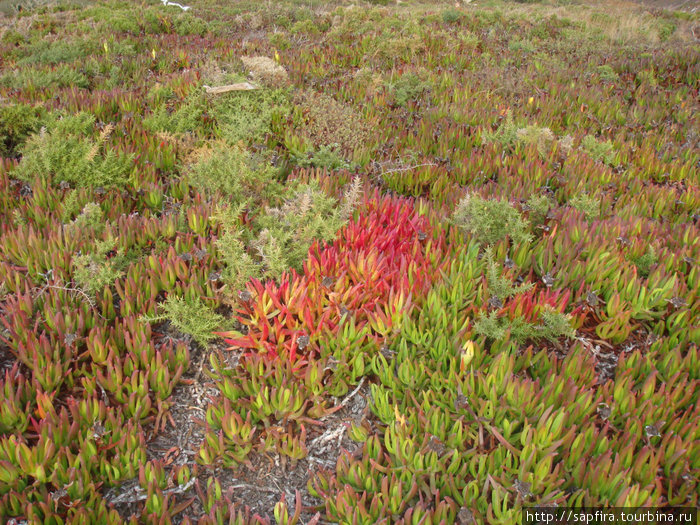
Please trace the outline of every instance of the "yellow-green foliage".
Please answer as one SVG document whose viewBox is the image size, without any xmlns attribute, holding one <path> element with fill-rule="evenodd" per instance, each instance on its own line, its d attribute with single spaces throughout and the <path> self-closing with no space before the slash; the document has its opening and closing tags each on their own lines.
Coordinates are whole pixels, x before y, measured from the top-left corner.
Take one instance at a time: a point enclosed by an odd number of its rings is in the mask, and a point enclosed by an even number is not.
<svg viewBox="0 0 700 525">
<path fill-rule="evenodd" d="M 106 143 L 111 127 L 107 127 L 98 137 L 94 137 L 95 120 L 93 116 L 86 113 L 80 113 L 62 118 L 55 118 L 37 133 L 30 136 L 21 150 L 23 156 L 18 168 L 12 172 L 15 177 L 30 182 L 38 176 L 42 179 L 52 178 L 55 184 L 64 181 L 74 186 L 83 187 L 119 187 L 125 185 L 132 168 L 132 160 L 130 156 L 119 154 Z"/>
<path fill-rule="evenodd" d="M 203 152 L 199 161 L 191 165 L 187 170 L 188 180 L 197 190 L 205 192 L 211 195 L 218 192 L 226 196 L 232 203 L 237 204 L 246 202 L 255 206 L 278 197 L 282 191 L 282 186 L 276 179 L 277 170 L 263 158 L 252 154 L 240 146 L 231 146 L 217 145 L 212 149 Z"/>
<path fill-rule="evenodd" d="M 9 156 L 14 154 L 17 148 L 21 146 L 28 136 L 39 129 L 40 124 L 43 111 L 42 109 L 25 103 L 17 103 L 6 105 L 0 104 L 0 156 Z"/>
<path fill-rule="evenodd" d="M 94 295 L 102 291 L 104 287 L 113 284 L 116 279 L 122 274 L 121 270 L 118 266 L 117 259 L 108 258 L 107 254 L 116 247 L 116 240 L 112 239 L 102 241 L 96 241 L 93 253 L 74 256 L 72 261 L 73 269 L 73 278 L 78 287 L 90 295 Z"/>
<path fill-rule="evenodd" d="M 200 298 L 185 299 L 170 294 L 160 306 L 161 314 L 154 316 L 142 316 L 140 320 L 148 322 L 169 321 L 173 327 L 182 333 L 189 336 L 200 345 L 205 346 L 215 337 L 214 332 L 225 328 L 227 322 L 225 318 L 208 307 Z"/>
<path fill-rule="evenodd" d="M 514 243 L 528 242 L 532 239 L 529 230 L 529 224 L 512 205 L 505 201 L 494 199 L 484 199 L 477 195 L 468 194 L 460 201 L 453 215 L 453 222 L 462 229 L 470 233 L 481 242 L 488 245 L 496 243 L 509 237 Z"/>
</svg>

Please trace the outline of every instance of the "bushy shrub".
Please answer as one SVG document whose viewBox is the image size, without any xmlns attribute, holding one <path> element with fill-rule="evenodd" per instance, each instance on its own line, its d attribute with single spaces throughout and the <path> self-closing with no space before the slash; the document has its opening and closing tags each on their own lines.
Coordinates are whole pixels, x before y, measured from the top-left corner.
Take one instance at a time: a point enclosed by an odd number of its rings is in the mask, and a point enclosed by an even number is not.
<svg viewBox="0 0 700 525">
<path fill-rule="evenodd" d="M 74 256 L 72 260 L 73 278 L 78 287 L 90 295 L 93 296 L 100 292 L 107 286 L 111 285 L 122 273 L 120 266 L 117 258 L 109 258 L 108 255 L 116 246 L 116 240 L 111 240 L 97 241 L 94 246 L 94 250 L 91 253 Z"/>
<path fill-rule="evenodd" d="M 211 112 L 216 121 L 216 128 L 218 137 L 232 145 L 236 144 L 241 141 L 245 143 L 262 142 L 265 137 L 273 132 L 273 121 L 283 121 L 290 112 L 291 106 L 287 89 L 263 89 L 253 91 L 229 93 L 218 97 L 213 103 Z"/>
<path fill-rule="evenodd" d="M 602 81 L 610 83 L 615 82 L 619 80 L 619 76 L 610 65 L 605 64 L 597 67 L 596 71 L 599 77 Z"/>
<path fill-rule="evenodd" d="M 442 19 L 444 23 L 448 24 L 452 24 L 457 22 L 461 20 L 463 16 L 464 16 L 462 12 L 456 9 L 452 8 L 448 8 L 442 12 Z"/>
<path fill-rule="evenodd" d="M 486 276 L 489 295 L 498 299 L 499 301 L 504 302 L 509 298 L 521 293 L 525 293 L 535 285 L 531 283 L 525 283 L 515 287 L 512 279 L 507 276 L 502 274 L 501 270 L 494 258 L 492 249 L 490 247 L 486 249 L 485 257 L 487 264 L 487 271 Z"/>
<path fill-rule="evenodd" d="M 205 116 L 209 109 L 207 101 L 203 93 L 196 91 L 188 95 L 172 112 L 166 104 L 162 104 L 154 109 L 153 113 L 145 118 L 143 122 L 145 128 L 155 132 L 162 131 L 180 134 L 191 133 L 204 137 L 210 134 L 213 127 L 212 119 Z"/>
<path fill-rule="evenodd" d="M 515 243 L 529 242 L 531 238 L 529 231 L 529 224 L 512 205 L 505 201 L 494 199 L 484 199 L 477 195 L 468 194 L 460 201 L 453 215 L 453 221 L 460 228 L 470 233 L 481 242 L 488 245 L 496 243 L 508 237 Z"/>
<path fill-rule="evenodd" d="M 421 79 L 421 77 L 414 73 L 408 73 L 400 76 L 396 82 L 389 84 L 389 91 L 393 97 L 394 103 L 398 106 L 405 106 L 409 101 L 418 99 L 425 93 L 429 91 L 431 87 L 430 83 Z"/>
<path fill-rule="evenodd" d="M 303 121 L 301 127 L 301 135 L 315 148 L 320 148 L 327 145 L 337 143 L 344 154 L 350 157 L 352 153 L 362 148 L 369 137 L 370 131 L 369 127 L 352 107 L 342 104 L 329 95 L 310 91 L 306 91 L 298 96 L 296 102 L 300 107 L 303 114 Z"/>
<path fill-rule="evenodd" d="M 639 276 L 644 278 L 648 277 L 652 269 L 658 262 L 658 256 L 653 246 L 648 246 L 646 251 L 642 255 L 634 256 L 630 256 L 629 259 L 636 267 Z"/>
<path fill-rule="evenodd" d="M 43 110 L 24 103 L 17 103 L 8 105 L 0 105 L 0 157 L 14 155 L 16 149 L 20 147 L 29 135 L 39 129 L 42 120 Z"/>
<path fill-rule="evenodd" d="M 586 135 L 581 142 L 581 149 L 587 153 L 592 158 L 597 161 L 603 162 L 609 165 L 614 165 L 615 161 L 615 154 L 616 154 L 614 146 L 610 140 L 604 142 L 596 140 L 592 135 Z"/>
<path fill-rule="evenodd" d="M 55 184 L 64 181 L 74 186 L 85 187 L 120 187 L 125 184 L 132 169 L 132 158 L 117 152 L 105 144 L 112 130 L 112 126 L 105 127 L 98 137 L 93 138 L 95 119 L 85 112 L 59 119 L 54 118 L 47 126 L 31 136 L 21 149 L 23 157 L 19 165 L 12 173 L 17 178 L 31 183 L 37 175 L 43 179 L 52 177 Z"/>
<path fill-rule="evenodd" d="M 182 333 L 189 336 L 200 345 L 205 346 L 216 337 L 213 332 L 223 329 L 227 323 L 226 319 L 212 310 L 197 297 L 187 300 L 171 294 L 167 297 L 166 301 L 160 304 L 161 313 L 155 316 L 142 316 L 141 320 L 147 322 L 169 321 L 173 327 Z"/>
<path fill-rule="evenodd" d="M 235 146 L 217 145 L 213 148 L 200 150 L 198 161 L 190 165 L 186 170 L 188 180 L 197 190 L 212 194 L 219 192 L 225 195 L 232 204 L 248 203 L 253 206 L 257 206 L 264 202 L 274 198 L 282 193 L 282 186 L 275 178 L 277 173 L 276 169 L 260 156 L 253 155 L 239 145 Z"/>
<path fill-rule="evenodd" d="M 553 133 L 549 128 L 530 125 L 523 128 L 518 129 L 516 133 L 516 139 L 521 142 L 528 145 L 535 145 L 540 155 L 545 156 L 556 138 Z"/>
<path fill-rule="evenodd" d="M 340 147 L 338 143 L 325 146 L 321 146 L 318 150 L 309 150 L 306 155 L 300 156 L 293 155 L 295 163 L 302 167 L 310 167 L 325 168 L 329 170 L 333 170 L 344 169 L 349 170 L 353 165 L 344 159 L 339 151 Z"/>
<path fill-rule="evenodd" d="M 502 340 L 510 331 L 510 338 L 522 344 L 529 340 L 537 341 L 543 339 L 554 341 L 562 337 L 574 337 L 575 332 L 571 324 L 570 317 L 550 307 L 545 307 L 540 316 L 541 324 L 535 324 L 528 322 L 520 316 L 513 319 L 506 317 L 499 317 L 497 312 L 493 311 L 488 314 L 482 313 L 473 326 L 476 333 L 492 340 Z"/>
<path fill-rule="evenodd" d="M 266 214 L 261 216 L 257 225 L 262 230 L 253 244 L 261 257 L 265 274 L 276 277 L 289 268 L 300 270 L 309 248 L 314 240 L 330 240 L 345 221 L 340 215 L 336 200 L 328 196 L 315 185 L 300 185 L 281 207 L 268 209 Z"/>
<path fill-rule="evenodd" d="M 569 201 L 570 205 L 584 214 L 587 220 L 594 220 L 600 217 L 601 212 L 600 209 L 600 202 L 596 199 L 584 192 L 576 195 Z"/>
</svg>

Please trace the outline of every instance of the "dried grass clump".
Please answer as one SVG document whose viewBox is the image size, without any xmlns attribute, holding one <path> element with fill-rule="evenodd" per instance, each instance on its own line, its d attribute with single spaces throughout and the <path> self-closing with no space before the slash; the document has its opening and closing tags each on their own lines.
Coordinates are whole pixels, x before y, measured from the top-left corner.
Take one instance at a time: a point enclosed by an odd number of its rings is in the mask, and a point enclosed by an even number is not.
<svg viewBox="0 0 700 525">
<path fill-rule="evenodd" d="M 289 79 L 287 72 L 283 67 L 270 58 L 260 56 L 258 57 L 241 57 L 241 60 L 246 68 L 250 71 L 250 75 L 254 81 L 267 85 L 277 87 L 282 86 L 288 83 Z"/>
<path fill-rule="evenodd" d="M 363 148 L 370 134 L 369 126 L 355 111 L 352 107 L 344 105 L 329 95 L 308 90 L 297 96 L 295 103 L 302 107 L 306 120 L 303 132 L 306 138 L 313 144 L 314 148 L 319 148 L 325 145 L 338 144 L 342 152 L 348 155 Z"/>
</svg>

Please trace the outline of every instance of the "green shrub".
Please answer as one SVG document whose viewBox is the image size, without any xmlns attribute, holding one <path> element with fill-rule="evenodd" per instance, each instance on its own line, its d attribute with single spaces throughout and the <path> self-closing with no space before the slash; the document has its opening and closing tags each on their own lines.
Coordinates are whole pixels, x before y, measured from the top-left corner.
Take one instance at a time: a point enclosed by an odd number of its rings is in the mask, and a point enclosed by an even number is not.
<svg viewBox="0 0 700 525">
<path fill-rule="evenodd" d="M 581 142 L 581 149 L 587 153 L 592 158 L 597 161 L 600 161 L 609 165 L 614 165 L 616 152 L 613 143 L 609 140 L 604 142 L 598 141 L 591 135 L 586 135 Z"/>
<path fill-rule="evenodd" d="M 526 204 L 526 208 L 528 211 L 529 222 L 533 225 L 538 225 L 544 223 L 548 214 L 552 204 L 547 195 L 541 194 L 543 195 L 531 195 Z"/>
<path fill-rule="evenodd" d="M 261 230 L 258 237 L 253 244 L 261 257 L 265 274 L 272 277 L 278 277 L 285 269 L 292 268 L 300 271 L 313 240 L 331 240 L 346 220 L 340 215 L 336 200 L 328 196 L 314 184 L 309 184 L 298 187 L 280 208 L 269 208 L 266 214 L 260 217 L 256 225 Z"/>
<path fill-rule="evenodd" d="M 201 346 L 205 346 L 216 337 L 214 332 L 225 328 L 227 320 L 207 306 L 197 297 L 191 300 L 186 300 L 171 294 L 167 298 L 165 302 L 160 304 L 161 313 L 155 316 L 143 316 L 139 319 L 145 322 L 152 322 L 169 321 L 173 327 L 182 333 L 189 336 Z"/>
<path fill-rule="evenodd" d="M 22 67 L 16 70 L 7 72 L 0 77 L 0 86 L 18 90 L 22 90 L 32 87 L 36 89 L 73 87 L 82 88 L 89 88 L 89 80 L 85 75 L 76 69 L 66 64 L 62 64 L 52 69 L 44 69 L 36 67 Z"/>
<path fill-rule="evenodd" d="M 489 295 L 498 299 L 503 303 L 509 298 L 518 294 L 526 292 L 532 288 L 535 284 L 529 283 L 515 286 L 512 279 L 507 276 L 502 275 L 501 269 L 494 259 L 493 252 L 490 246 L 486 251 L 485 256 L 487 264 L 487 271 L 486 276 Z"/>
<path fill-rule="evenodd" d="M 293 156 L 295 163 L 302 167 L 310 167 L 325 168 L 329 170 L 337 170 L 341 169 L 350 170 L 352 167 L 351 163 L 345 160 L 340 152 L 340 147 L 337 143 L 325 146 L 321 146 L 319 149 L 309 151 L 303 156 Z"/>
<path fill-rule="evenodd" d="M 13 172 L 14 177 L 31 183 L 37 175 L 45 180 L 50 176 L 55 184 L 64 181 L 75 187 L 120 187 L 126 184 L 132 168 L 132 157 L 120 154 L 105 145 L 106 141 L 113 128 L 108 125 L 97 138 L 93 138 L 95 118 L 85 112 L 59 119 L 54 118 L 38 133 L 32 135 L 21 149 L 22 159 L 19 165 Z"/>
<path fill-rule="evenodd" d="M 492 340 L 503 340 L 509 331 L 511 338 L 521 344 L 529 340 L 537 341 L 543 339 L 555 341 L 561 337 L 567 337 L 571 338 L 576 335 L 571 323 L 570 317 L 550 307 L 545 307 L 540 317 L 541 324 L 530 323 L 521 317 L 510 319 L 506 317 L 499 317 L 495 310 L 486 315 L 483 311 L 473 327 L 476 333 Z"/>
<path fill-rule="evenodd" d="M 198 190 L 211 194 L 218 192 L 223 193 L 233 205 L 245 203 L 255 206 L 274 198 L 282 193 L 282 186 L 276 179 L 277 170 L 263 158 L 251 154 L 238 144 L 237 146 L 219 146 L 202 153 L 200 160 L 190 166 L 186 171 L 190 184 Z"/>
<path fill-rule="evenodd" d="M 281 51 L 289 49 L 291 47 L 291 43 L 284 32 L 276 32 L 270 35 L 269 40 L 270 44 L 276 49 Z"/>
<path fill-rule="evenodd" d="M 462 12 L 456 9 L 452 8 L 448 8 L 442 12 L 442 19 L 444 23 L 448 24 L 452 24 L 457 22 L 461 20 L 463 16 L 464 16 Z"/>
<path fill-rule="evenodd" d="M 19 103 L 4 106 L 0 104 L 0 156 L 8 157 L 14 155 L 16 150 L 21 146 L 29 135 L 39 129 L 42 120 L 43 112 L 43 108 L 36 108 L 28 104 Z"/>
<path fill-rule="evenodd" d="M 264 141 L 265 137 L 273 132 L 273 121 L 285 119 L 291 108 L 287 89 L 263 89 L 259 90 L 225 94 L 215 100 L 211 111 L 216 120 L 217 136 L 232 145 L 241 141 L 247 144 Z"/>
<path fill-rule="evenodd" d="M 576 195 L 569 202 L 570 205 L 576 209 L 584 213 L 587 220 L 594 220 L 599 218 L 601 214 L 600 207 L 600 202 L 596 199 L 584 192 Z"/>
<path fill-rule="evenodd" d="M 155 109 L 152 114 L 146 117 L 143 122 L 145 128 L 154 131 L 162 131 L 179 134 L 191 133 L 204 138 L 209 135 L 213 126 L 212 122 L 205 116 L 209 110 L 207 101 L 203 93 L 199 91 L 194 91 L 183 100 L 174 111 L 170 112 L 166 104 L 162 104 Z"/>
<path fill-rule="evenodd" d="M 482 134 L 482 144 L 489 144 L 494 143 L 500 145 L 505 148 L 510 148 L 514 146 L 518 140 L 518 131 L 520 128 L 513 120 L 512 114 L 510 110 L 508 110 L 504 119 L 500 126 L 495 131 L 485 130 Z"/>
<path fill-rule="evenodd" d="M 77 286 L 89 295 L 94 296 L 100 292 L 107 286 L 111 285 L 122 273 L 119 263 L 119 259 L 107 257 L 108 253 L 115 249 L 117 244 L 116 240 L 96 241 L 92 253 L 74 256 L 72 260 L 73 278 Z"/>
<path fill-rule="evenodd" d="M 100 235 L 104 230 L 105 226 L 105 222 L 102 210 L 100 206 L 93 202 L 88 202 L 83 208 L 80 214 L 71 222 L 65 226 L 66 231 L 72 232 L 74 234 L 79 236 L 83 235 L 87 232 L 92 232 L 96 235 Z M 70 195 L 76 195 L 77 191 L 73 191 Z"/>
<path fill-rule="evenodd" d="M 619 80 L 619 76 L 613 69 L 610 65 L 605 64 L 597 67 L 596 71 L 599 77 L 602 81 L 611 83 L 615 82 Z"/>
<path fill-rule="evenodd" d="M 653 246 L 648 246 L 644 254 L 637 256 L 632 256 L 628 258 L 637 268 L 638 275 L 643 278 L 647 278 L 650 274 L 651 270 L 658 262 L 658 256 Z"/>
<path fill-rule="evenodd" d="M 399 106 L 405 106 L 409 101 L 416 100 L 431 89 L 431 85 L 428 81 L 423 81 L 416 73 L 407 73 L 399 77 L 397 81 L 389 85 L 389 91 L 393 98 L 395 104 Z"/>
<path fill-rule="evenodd" d="M 499 200 L 484 199 L 477 195 L 468 195 L 460 201 L 453 215 L 453 221 L 460 228 L 470 233 L 481 242 L 488 245 L 494 244 L 508 237 L 515 243 L 529 242 L 531 238 L 529 231 L 529 224 L 512 205 L 507 202 Z"/>
<path fill-rule="evenodd" d="M 516 139 L 521 142 L 528 145 L 536 145 L 539 155 L 545 156 L 548 152 L 555 139 L 554 135 L 550 129 L 546 127 L 541 127 L 530 125 L 523 128 L 518 129 L 516 133 Z"/>
<path fill-rule="evenodd" d="M 299 34 L 318 35 L 320 32 L 318 26 L 311 20 L 307 19 L 305 20 L 301 20 L 293 24 L 290 30 L 290 33 L 295 34 Z"/>
<path fill-rule="evenodd" d="M 513 39 L 509 41 L 508 47 L 510 51 L 521 51 L 525 53 L 533 53 L 537 50 L 537 46 L 529 40 Z"/>
</svg>

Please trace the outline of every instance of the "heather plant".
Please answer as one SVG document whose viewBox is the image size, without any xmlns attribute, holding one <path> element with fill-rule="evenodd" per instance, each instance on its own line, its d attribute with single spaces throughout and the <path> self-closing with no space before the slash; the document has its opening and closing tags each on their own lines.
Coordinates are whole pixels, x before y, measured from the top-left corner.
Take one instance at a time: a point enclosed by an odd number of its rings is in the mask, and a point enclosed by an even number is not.
<svg viewBox="0 0 700 525">
<path fill-rule="evenodd" d="M 309 248 L 314 240 L 324 241 L 333 238 L 344 222 L 336 205 L 336 200 L 328 196 L 316 186 L 312 184 L 300 186 L 287 198 L 282 206 L 268 209 L 257 222 L 257 226 L 262 230 L 253 244 L 259 255 L 266 275 L 277 277 L 287 268 L 300 270 Z"/>
<path fill-rule="evenodd" d="M 337 143 L 323 146 L 317 149 L 308 151 L 302 156 L 293 155 L 293 159 L 296 164 L 302 167 L 310 167 L 325 168 L 329 170 L 338 170 L 342 169 L 349 170 L 352 168 L 352 164 L 345 160 L 339 151 L 341 146 Z"/>
<path fill-rule="evenodd" d="M 24 103 L 6 104 L 0 104 L 0 157 L 8 157 L 14 155 L 16 151 L 20 148 L 29 135 L 38 130 L 41 124 L 44 111 L 39 107 L 35 107 L 29 104 Z"/>
<path fill-rule="evenodd" d="M 611 141 L 598 141 L 591 135 L 586 135 L 582 140 L 581 145 L 581 149 L 585 152 L 592 158 L 597 161 L 599 161 L 609 165 L 614 165 L 616 152 L 614 146 Z"/>
<path fill-rule="evenodd" d="M 396 81 L 387 83 L 388 90 L 397 106 L 406 106 L 409 101 L 417 100 L 431 89 L 431 85 L 428 81 L 422 80 L 420 76 L 414 73 L 407 73 L 400 76 Z"/>
<path fill-rule="evenodd" d="M 117 243 L 115 239 L 109 239 L 95 242 L 94 250 L 90 253 L 75 255 L 72 260 L 73 278 L 78 287 L 93 297 L 107 286 L 110 286 L 122 273 L 116 258 L 110 258 L 108 255 L 116 249 Z"/>
<path fill-rule="evenodd" d="M 107 141 L 114 127 L 108 124 L 94 139 L 95 118 L 85 112 L 61 118 L 53 117 L 46 127 L 29 137 L 21 150 L 23 159 L 12 174 L 19 179 L 31 182 L 37 176 L 45 180 L 51 177 L 54 183 L 65 182 L 73 186 L 86 187 L 120 187 L 125 185 L 132 170 L 132 157 L 118 152 L 109 146 Z"/>
<path fill-rule="evenodd" d="M 199 150 L 196 156 L 200 158 L 186 169 L 187 178 L 191 185 L 200 191 L 210 195 L 218 192 L 224 195 L 234 204 L 247 203 L 253 206 L 259 206 L 263 203 L 276 198 L 282 191 L 282 187 L 276 178 L 277 170 L 263 157 L 259 155 L 254 155 L 239 145 L 229 146 L 222 144 L 216 144 L 212 147 Z"/>
<path fill-rule="evenodd" d="M 496 199 L 485 199 L 475 194 L 467 194 L 459 203 L 453 215 L 453 222 L 460 228 L 470 233 L 483 244 L 491 245 L 509 237 L 514 243 L 526 243 L 530 241 L 529 224 L 510 203 Z"/>
<path fill-rule="evenodd" d="M 215 336 L 214 332 L 224 329 L 228 323 L 224 317 L 214 311 L 198 297 L 187 299 L 171 294 L 159 307 L 160 313 L 152 316 L 142 316 L 141 321 L 152 323 L 167 321 L 176 329 L 183 334 L 189 336 L 204 348 Z"/>
<path fill-rule="evenodd" d="M 569 317 L 551 307 L 545 307 L 540 315 L 541 323 L 537 324 L 531 323 L 520 317 L 511 318 L 499 315 L 495 310 L 486 315 L 482 312 L 474 325 L 475 332 L 480 335 L 492 340 L 503 340 L 509 333 L 511 338 L 521 344 L 529 340 L 537 341 L 543 339 L 554 341 L 562 337 L 574 338 L 575 333 Z"/>
<path fill-rule="evenodd" d="M 569 203 L 571 206 L 584 214 L 587 220 L 594 220 L 600 217 L 601 213 L 599 200 L 584 192 L 583 193 L 579 193 L 570 199 Z"/>
<path fill-rule="evenodd" d="M 211 112 L 216 121 L 216 128 L 218 137 L 232 145 L 242 141 L 246 143 L 261 142 L 268 136 L 274 133 L 275 122 L 279 122 L 286 118 L 291 108 L 288 89 L 261 89 L 253 91 L 236 92 L 223 95 L 212 102 Z"/>
<path fill-rule="evenodd" d="M 353 153 L 363 148 L 370 134 L 369 127 L 352 107 L 343 104 L 329 95 L 308 90 L 297 96 L 295 102 L 302 111 L 302 118 L 301 135 L 314 148 L 319 148 L 332 144 L 338 144 L 344 155 L 352 156 Z"/>
<path fill-rule="evenodd" d="M 490 247 L 486 249 L 484 257 L 487 263 L 486 272 L 487 285 L 490 296 L 497 298 L 502 304 L 508 299 L 518 294 L 525 293 L 534 287 L 534 283 L 525 283 L 515 286 L 512 278 L 502 273 L 501 269 L 495 259 L 492 248 Z"/>
</svg>

